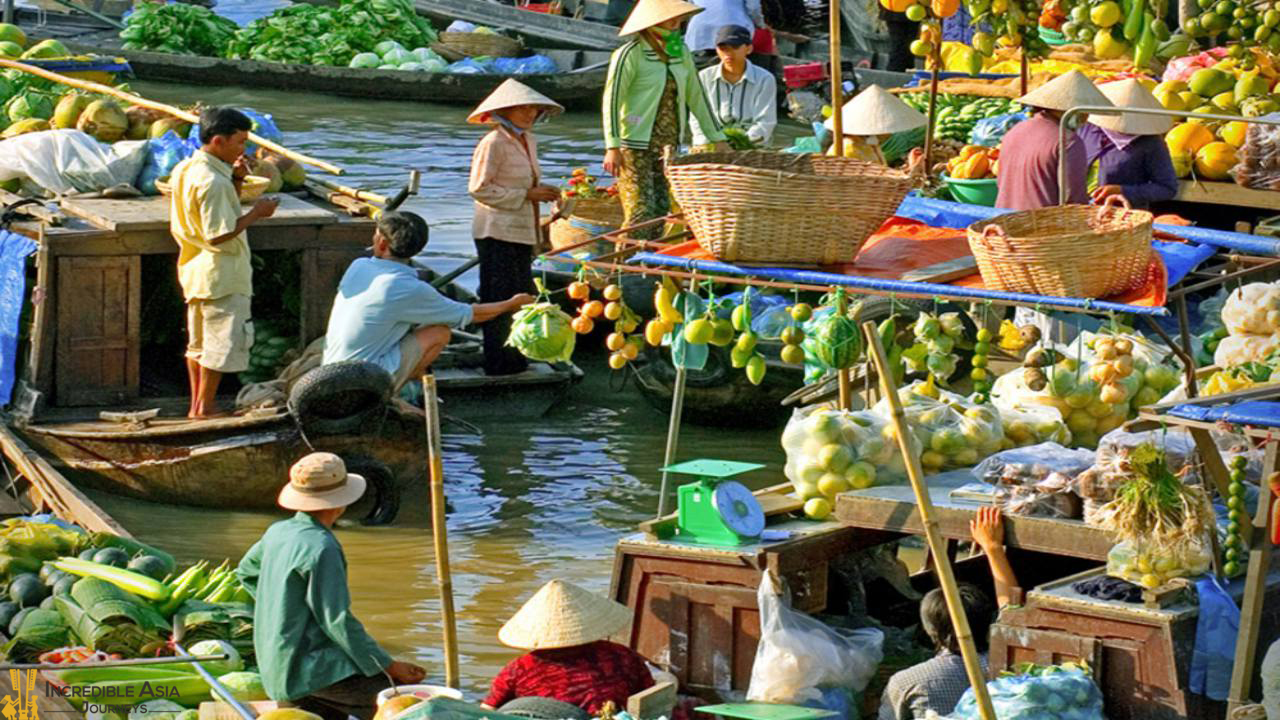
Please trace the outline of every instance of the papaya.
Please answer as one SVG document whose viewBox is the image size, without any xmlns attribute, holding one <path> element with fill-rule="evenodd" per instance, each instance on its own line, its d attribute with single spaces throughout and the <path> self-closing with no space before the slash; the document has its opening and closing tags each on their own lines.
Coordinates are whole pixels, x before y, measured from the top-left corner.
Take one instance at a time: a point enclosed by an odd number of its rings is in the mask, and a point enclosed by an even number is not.
<svg viewBox="0 0 1280 720">
<path fill-rule="evenodd" d="M 1235 166 L 1237 159 L 1235 148 L 1226 142 L 1216 141 L 1203 146 L 1195 155 L 1195 170 L 1201 176 L 1210 180 L 1224 180 L 1228 178 L 1231 169 Z"/>
</svg>

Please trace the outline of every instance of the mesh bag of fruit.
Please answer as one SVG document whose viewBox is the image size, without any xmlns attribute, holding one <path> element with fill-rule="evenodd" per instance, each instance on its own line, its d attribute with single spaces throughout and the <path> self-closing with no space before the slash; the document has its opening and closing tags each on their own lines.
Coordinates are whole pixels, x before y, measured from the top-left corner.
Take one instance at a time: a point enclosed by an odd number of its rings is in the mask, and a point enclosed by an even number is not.
<svg viewBox="0 0 1280 720">
<path fill-rule="evenodd" d="M 896 446 L 891 436 L 886 437 L 886 423 L 882 418 L 868 411 L 842 411 L 827 405 L 818 405 L 795 410 L 782 435 L 782 444 L 787 458 L 784 472 L 803 501 L 823 496 L 832 502 L 837 493 L 901 480 L 905 475 Z M 896 457 L 896 467 L 890 467 Z"/>
<path fill-rule="evenodd" d="M 926 473 L 974 466 L 982 458 L 999 451 L 1002 445 L 1003 433 L 1000 414 L 992 404 L 975 404 L 965 397 L 937 388 L 931 376 L 928 380 L 901 387 L 899 393 L 907 421 L 921 447 L 920 461 Z M 887 400 L 883 399 L 872 409 L 883 418 L 892 417 Z"/>
</svg>

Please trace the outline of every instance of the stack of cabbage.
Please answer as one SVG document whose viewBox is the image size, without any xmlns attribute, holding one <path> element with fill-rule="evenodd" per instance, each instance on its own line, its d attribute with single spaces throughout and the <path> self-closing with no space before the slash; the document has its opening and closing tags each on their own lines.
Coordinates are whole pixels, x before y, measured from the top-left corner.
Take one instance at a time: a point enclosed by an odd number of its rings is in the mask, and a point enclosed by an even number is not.
<svg viewBox="0 0 1280 720">
<path fill-rule="evenodd" d="M 399 43 L 393 40 L 388 40 L 380 43 L 370 52 L 359 53 L 350 60 L 349 67 L 356 68 L 369 68 L 426 72 L 441 72 L 446 70 L 448 64 L 439 54 L 427 47 L 418 47 L 412 50 L 407 50 Z"/>
<path fill-rule="evenodd" d="M 1004 676 L 988 682 L 987 687 L 996 715 L 1003 720 L 1105 720 L 1101 692 L 1083 667 L 1073 665 L 1035 667 L 1022 674 Z M 966 691 L 950 716 L 951 720 L 978 720 L 981 716 L 972 689 Z"/>
<path fill-rule="evenodd" d="M 428 47 L 437 40 L 437 34 L 428 21 L 417 14 L 410 0 L 340 0 L 336 7 L 323 7 L 302 3 L 286 5 L 266 17 L 254 21 L 236 33 L 225 52 L 226 57 L 301 64 L 348 66 L 358 54 L 373 51 L 386 41 L 394 41 L 402 47 Z"/>
<path fill-rule="evenodd" d="M 1266 363 L 1280 346 L 1280 283 L 1250 283 L 1230 293 L 1221 312 L 1222 320 L 1229 334 L 1218 343 L 1214 356 L 1214 363 L 1226 369 L 1254 362 Z"/>
</svg>

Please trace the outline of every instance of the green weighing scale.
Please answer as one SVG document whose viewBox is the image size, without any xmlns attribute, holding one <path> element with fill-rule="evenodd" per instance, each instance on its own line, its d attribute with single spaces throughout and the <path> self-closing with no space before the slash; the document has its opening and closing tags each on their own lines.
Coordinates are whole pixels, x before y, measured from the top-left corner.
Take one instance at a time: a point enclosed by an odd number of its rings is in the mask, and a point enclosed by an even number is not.
<svg viewBox="0 0 1280 720">
<path fill-rule="evenodd" d="M 765 467 L 761 464 L 709 459 L 696 459 L 661 468 L 665 472 L 696 477 L 698 481 L 681 485 L 677 489 L 677 520 L 676 537 L 682 540 L 707 545 L 731 547 L 757 542 L 765 526 L 764 512 L 757 498 L 743 484 L 727 478 Z"/>
<path fill-rule="evenodd" d="M 829 710 L 792 705 L 755 702 L 746 702 L 699 706 L 694 711 L 739 720 L 816 720 L 840 714 Z"/>
</svg>

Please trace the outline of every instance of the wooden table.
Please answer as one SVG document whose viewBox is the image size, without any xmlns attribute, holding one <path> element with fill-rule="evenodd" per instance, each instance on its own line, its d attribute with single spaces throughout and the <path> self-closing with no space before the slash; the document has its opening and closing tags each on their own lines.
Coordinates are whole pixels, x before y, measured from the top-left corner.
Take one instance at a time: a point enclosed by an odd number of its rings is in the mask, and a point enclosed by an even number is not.
<svg viewBox="0 0 1280 720">
<path fill-rule="evenodd" d="M 1250 189 L 1230 182 L 1180 180 L 1179 190 L 1173 199 L 1177 201 L 1237 206 L 1268 210 L 1280 211 L 1280 192 L 1276 191 Z"/>
</svg>

